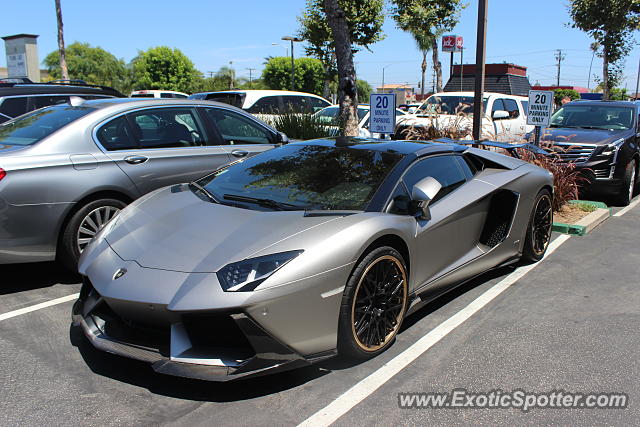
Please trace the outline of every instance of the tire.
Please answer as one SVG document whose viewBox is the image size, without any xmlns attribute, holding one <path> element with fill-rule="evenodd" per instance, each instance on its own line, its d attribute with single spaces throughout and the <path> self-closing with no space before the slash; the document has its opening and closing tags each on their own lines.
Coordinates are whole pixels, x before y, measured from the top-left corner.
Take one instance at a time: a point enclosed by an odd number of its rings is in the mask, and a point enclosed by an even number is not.
<svg viewBox="0 0 640 427">
<path fill-rule="evenodd" d="M 543 189 L 537 194 L 530 217 L 526 232 L 525 241 L 521 261 L 525 263 L 533 263 L 542 259 L 548 247 L 551 237 L 553 219 L 552 196 L 548 189 Z"/>
<path fill-rule="evenodd" d="M 632 159 L 627 165 L 625 169 L 624 182 L 620 191 L 615 199 L 615 203 L 622 206 L 626 206 L 629 205 L 633 197 L 633 194 L 635 190 L 635 183 L 637 178 L 636 174 L 637 168 L 637 159 Z"/>
<path fill-rule="evenodd" d="M 82 207 L 71 216 L 65 227 L 61 236 L 57 254 L 58 261 L 66 268 L 73 272 L 77 272 L 77 265 L 81 252 L 88 243 L 93 235 L 97 234 L 112 217 L 126 206 L 126 203 L 116 199 L 99 199 L 88 203 Z M 81 224 L 83 227 L 81 231 Z"/>
<path fill-rule="evenodd" d="M 400 253 L 391 247 L 385 246 L 372 250 L 358 264 L 352 273 L 346 285 L 341 304 L 338 331 L 338 353 L 349 358 L 360 360 L 371 358 L 385 351 L 392 343 L 401 325 L 407 309 L 408 293 L 407 272 L 406 265 Z M 373 293 L 377 298 L 368 297 Z"/>
</svg>

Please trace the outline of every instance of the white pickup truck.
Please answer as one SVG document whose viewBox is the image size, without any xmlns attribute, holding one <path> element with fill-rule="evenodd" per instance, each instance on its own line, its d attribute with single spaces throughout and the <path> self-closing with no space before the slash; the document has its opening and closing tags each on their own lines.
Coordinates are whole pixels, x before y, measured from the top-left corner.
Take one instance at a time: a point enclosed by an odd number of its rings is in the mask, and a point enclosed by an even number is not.
<svg viewBox="0 0 640 427">
<path fill-rule="evenodd" d="M 465 139 L 471 139 L 472 135 L 474 94 L 470 92 L 442 92 L 434 94 L 425 100 L 415 113 L 403 116 L 396 127 L 396 139 L 403 139 L 411 128 L 426 127 L 434 126 L 440 130 L 453 127 L 461 133 Z M 522 140 L 534 127 L 526 124 L 526 118 L 528 98 L 524 97 L 497 93 L 485 92 L 483 99 L 483 110 L 485 114 L 482 121 L 481 139 L 486 139 L 504 142 L 514 142 Z"/>
</svg>

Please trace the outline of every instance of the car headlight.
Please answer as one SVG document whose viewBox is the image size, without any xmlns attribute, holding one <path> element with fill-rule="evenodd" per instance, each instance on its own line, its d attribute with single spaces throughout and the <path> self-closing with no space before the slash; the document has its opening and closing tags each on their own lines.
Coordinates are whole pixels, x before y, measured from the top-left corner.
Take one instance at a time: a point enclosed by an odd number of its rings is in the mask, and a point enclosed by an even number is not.
<svg viewBox="0 0 640 427">
<path fill-rule="evenodd" d="M 624 138 L 620 138 L 612 143 L 606 145 L 603 150 L 601 154 L 605 155 L 609 155 L 613 154 L 624 144 L 625 140 Z"/>
<path fill-rule="evenodd" d="M 216 273 L 219 281 L 224 291 L 233 292 L 241 292 L 252 291 L 274 273 L 303 252 L 302 250 L 284 252 L 253 258 L 229 264 L 222 268 Z"/>
</svg>

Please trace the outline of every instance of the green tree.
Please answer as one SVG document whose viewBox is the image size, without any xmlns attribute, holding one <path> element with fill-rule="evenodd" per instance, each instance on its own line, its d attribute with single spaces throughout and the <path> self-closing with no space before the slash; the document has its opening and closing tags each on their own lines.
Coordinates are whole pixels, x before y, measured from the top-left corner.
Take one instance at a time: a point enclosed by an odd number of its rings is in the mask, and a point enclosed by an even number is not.
<svg viewBox="0 0 640 427">
<path fill-rule="evenodd" d="M 317 94 L 322 94 L 323 86 L 323 78 L 324 74 L 322 64 L 318 59 L 303 57 L 295 59 L 294 63 L 295 67 L 294 80 L 295 89 L 305 92 Z M 290 89 L 291 67 L 290 58 L 286 57 L 273 57 L 268 60 L 262 73 L 262 80 L 269 89 L 280 90 L 286 90 Z"/>
<path fill-rule="evenodd" d="M 615 86 L 615 81 L 620 79 L 621 72 L 620 63 L 628 54 L 634 42 L 632 38 L 633 32 L 640 28 L 640 0 L 570 0 L 569 12 L 573 21 L 571 26 L 586 32 L 600 45 L 601 49 L 598 54 L 603 60 L 603 99 L 609 99 L 610 90 Z"/>
<path fill-rule="evenodd" d="M 139 52 L 138 56 L 132 60 L 133 76 L 133 83 L 136 90 L 145 89 L 160 89 L 171 90 L 190 93 L 196 88 L 199 80 L 201 80 L 200 73 L 195 67 L 191 60 L 178 49 L 173 49 L 163 46 L 148 49 L 147 51 Z"/>
<path fill-rule="evenodd" d="M 627 90 L 624 88 L 612 88 L 610 91 L 609 95 L 609 99 L 612 100 L 617 100 L 624 101 L 629 100 L 629 95 L 627 94 Z"/>
<path fill-rule="evenodd" d="M 330 83 L 337 75 L 337 69 L 335 47 L 334 41 L 324 8 L 323 0 L 307 0 L 305 10 L 298 20 L 301 26 L 298 35 L 306 41 L 305 50 L 307 55 L 319 59 L 323 65 L 324 75 L 323 96 L 328 99 L 330 95 Z M 362 48 L 368 49 L 368 46 L 383 39 L 382 26 L 384 21 L 383 0 L 338 0 L 339 4 L 345 14 L 351 41 L 351 48 L 355 50 Z"/>
<path fill-rule="evenodd" d="M 438 53 L 438 39 L 444 32 L 452 30 L 458 22 L 461 10 L 467 6 L 460 0 L 392 0 L 392 16 L 397 25 L 401 30 L 409 32 L 415 40 L 417 45 L 423 56 L 422 67 L 422 81 L 421 90 L 424 95 L 424 77 L 426 69 L 426 55 L 428 51 L 432 50 L 434 68 L 436 75 L 436 88 L 438 92 L 442 91 L 442 69 Z"/>
<path fill-rule="evenodd" d="M 371 93 L 373 93 L 373 88 L 368 82 L 364 80 L 358 79 L 356 83 L 359 101 L 361 103 L 368 103 Z"/>
<path fill-rule="evenodd" d="M 552 92 L 554 92 L 554 100 L 557 106 L 562 104 L 562 99 L 566 96 L 568 96 L 572 101 L 576 99 L 580 99 L 580 94 L 576 91 L 572 89 L 556 89 Z"/>
<path fill-rule="evenodd" d="M 89 83 L 110 86 L 124 92 L 130 89 L 130 73 L 122 59 L 118 59 L 113 55 L 99 47 L 92 47 L 87 43 L 76 42 L 66 47 L 66 60 L 68 68 L 69 78 L 83 80 Z M 58 51 L 54 51 L 45 56 L 44 63 L 48 69 L 49 75 L 56 79 L 63 78 L 60 63 L 60 57 Z"/>
</svg>

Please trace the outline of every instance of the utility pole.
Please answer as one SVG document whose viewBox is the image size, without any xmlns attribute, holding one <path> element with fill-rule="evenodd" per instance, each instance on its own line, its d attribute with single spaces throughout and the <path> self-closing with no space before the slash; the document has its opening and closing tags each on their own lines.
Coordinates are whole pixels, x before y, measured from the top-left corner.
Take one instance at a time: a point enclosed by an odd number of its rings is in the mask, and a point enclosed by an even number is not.
<svg viewBox="0 0 640 427">
<path fill-rule="evenodd" d="M 640 84 L 640 59 L 639 61 L 638 72 L 637 76 L 635 92 L 634 95 L 634 99 L 638 99 L 640 98 L 638 94 L 638 92 Z"/>
<path fill-rule="evenodd" d="M 247 69 L 249 72 L 249 79 L 250 81 L 249 82 L 251 87 L 252 79 L 252 71 L 257 70 L 253 68 L 247 68 Z"/>
<path fill-rule="evenodd" d="M 557 86 L 560 86 L 560 80 L 561 66 L 561 62 L 565 59 L 565 55 L 562 54 L 562 50 L 561 49 L 557 49 L 557 53 L 556 53 L 555 57 L 558 62 L 557 63 Z"/>
<path fill-rule="evenodd" d="M 481 134 L 482 122 L 484 114 L 483 109 L 483 98 L 485 74 L 485 66 L 486 54 L 485 56 L 486 40 L 487 8 L 488 0 L 478 0 L 477 40 L 476 45 L 475 83 L 473 114 L 473 139 L 477 141 L 481 139 Z"/>
<path fill-rule="evenodd" d="M 234 61 L 229 61 L 229 66 L 230 70 L 229 73 L 230 81 L 230 85 L 229 89 L 232 90 L 234 85 L 234 75 L 235 73 L 232 66 L 233 62 Z"/>
</svg>

